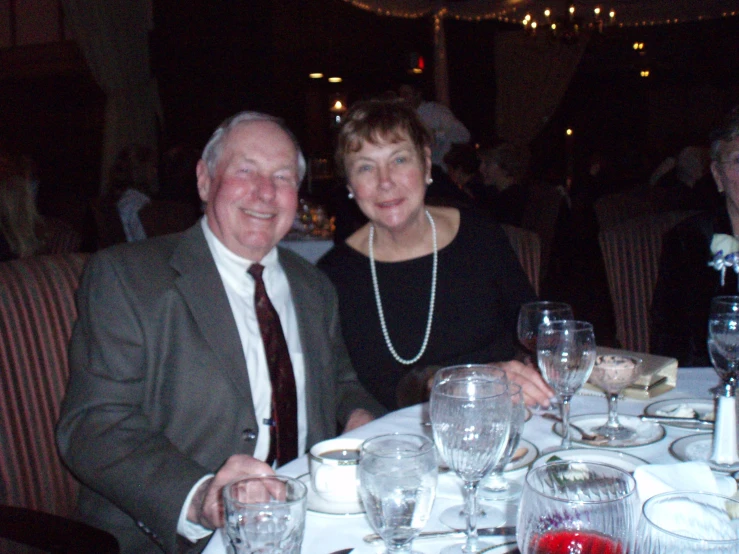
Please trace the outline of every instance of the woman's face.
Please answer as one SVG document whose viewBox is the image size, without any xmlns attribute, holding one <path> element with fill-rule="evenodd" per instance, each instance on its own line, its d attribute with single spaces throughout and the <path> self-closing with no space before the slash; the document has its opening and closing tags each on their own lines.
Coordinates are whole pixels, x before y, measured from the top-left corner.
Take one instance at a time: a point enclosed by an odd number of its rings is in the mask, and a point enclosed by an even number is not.
<svg viewBox="0 0 739 554">
<path fill-rule="evenodd" d="M 479 171 L 485 185 L 494 185 L 503 177 L 503 172 L 495 161 L 484 156 L 481 160 Z"/>
<path fill-rule="evenodd" d="M 426 186 L 430 178 L 430 148 L 425 148 L 422 156 L 407 136 L 401 135 L 400 139 L 393 142 L 383 140 L 377 144 L 364 141 L 359 151 L 349 153 L 346 157 L 345 165 L 347 169 L 348 186 L 362 212 L 378 227 L 398 230 L 420 217 L 423 212 Z"/>
<path fill-rule="evenodd" d="M 739 137 L 738 137 L 729 142 L 721 141 L 718 160 L 713 161 L 711 165 L 711 170 L 719 192 L 726 192 L 726 200 L 727 206 L 731 212 L 739 213 Z"/>
</svg>

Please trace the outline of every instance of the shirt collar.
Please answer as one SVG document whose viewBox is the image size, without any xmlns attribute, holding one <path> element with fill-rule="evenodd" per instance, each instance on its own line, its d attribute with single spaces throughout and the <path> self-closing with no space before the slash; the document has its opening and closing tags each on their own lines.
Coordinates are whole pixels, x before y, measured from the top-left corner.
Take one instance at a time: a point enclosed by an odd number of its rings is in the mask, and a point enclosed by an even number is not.
<svg viewBox="0 0 739 554">
<path fill-rule="evenodd" d="M 215 262 L 221 277 L 237 290 L 241 288 L 247 271 L 254 262 L 243 257 L 239 256 L 227 248 L 212 231 L 208 225 L 207 216 L 203 216 L 201 224 L 206 240 Z M 273 247 L 264 257 L 259 263 L 265 267 L 265 274 L 279 266 L 277 247 Z"/>
</svg>

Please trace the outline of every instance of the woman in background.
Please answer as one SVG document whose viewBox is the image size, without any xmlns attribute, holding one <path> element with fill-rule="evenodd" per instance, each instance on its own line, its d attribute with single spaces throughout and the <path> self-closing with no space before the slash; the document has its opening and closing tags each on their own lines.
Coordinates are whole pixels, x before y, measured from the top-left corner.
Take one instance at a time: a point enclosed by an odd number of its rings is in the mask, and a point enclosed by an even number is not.
<svg viewBox="0 0 739 554">
<path fill-rule="evenodd" d="M 513 360 L 516 353 L 516 321 L 520 305 L 536 297 L 501 227 L 487 217 L 450 207 L 424 205 L 425 190 L 431 182 L 430 135 L 412 108 L 406 102 L 373 100 L 359 103 L 349 111 L 339 132 L 336 159 L 338 170 L 346 176 L 349 193 L 369 221 L 323 257 L 318 264 L 329 276 L 338 290 L 343 333 L 355 369 L 363 385 L 389 409 L 426 399 L 427 383 L 437 368 L 454 364 L 499 362 L 510 378 L 522 385 L 529 403 L 548 405 L 552 392 L 532 366 Z"/>
<path fill-rule="evenodd" d="M 35 203 L 32 180 L 33 176 L 29 173 L 28 164 L 24 164 L 9 155 L 0 153 L 0 262 L 34 255 L 42 252 L 44 248 L 44 223 L 42 218 L 39 214 Z"/>
</svg>

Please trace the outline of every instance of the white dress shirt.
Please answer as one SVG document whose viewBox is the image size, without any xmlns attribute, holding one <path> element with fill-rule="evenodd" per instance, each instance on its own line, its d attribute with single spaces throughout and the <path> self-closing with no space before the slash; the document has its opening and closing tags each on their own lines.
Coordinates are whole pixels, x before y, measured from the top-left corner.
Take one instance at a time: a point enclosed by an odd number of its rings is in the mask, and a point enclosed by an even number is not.
<svg viewBox="0 0 739 554">
<path fill-rule="evenodd" d="M 270 445 L 270 430 L 265 421 L 271 419 L 271 400 L 272 390 L 269 370 L 254 305 L 255 282 L 247 272 L 253 262 L 238 256 L 229 250 L 211 231 L 205 215 L 201 221 L 206 240 L 225 288 L 236 323 L 245 357 L 249 381 L 258 425 L 258 436 L 253 457 L 266 461 Z M 307 423 L 305 389 L 305 369 L 297 317 L 287 277 L 279 263 L 277 249 L 273 248 L 259 263 L 264 266 L 263 278 L 267 293 L 278 314 L 288 347 L 296 383 L 298 418 L 298 452 L 305 452 L 307 436 Z M 193 488 L 187 498 L 180 515 L 178 533 L 193 541 L 208 535 L 211 531 L 187 521 L 186 516 L 192 497 L 203 480 L 210 476 L 204 476 Z"/>
</svg>

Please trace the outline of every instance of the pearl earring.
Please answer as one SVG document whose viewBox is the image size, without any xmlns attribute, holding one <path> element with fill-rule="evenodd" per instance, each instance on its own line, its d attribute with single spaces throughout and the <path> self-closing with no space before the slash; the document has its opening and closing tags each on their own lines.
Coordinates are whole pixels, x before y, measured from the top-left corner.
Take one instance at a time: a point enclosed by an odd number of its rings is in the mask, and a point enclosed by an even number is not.
<svg viewBox="0 0 739 554">
<path fill-rule="evenodd" d="M 354 195 L 353 192 L 350 191 L 348 194 L 348 198 L 351 200 L 352 199 L 354 199 Z"/>
<path fill-rule="evenodd" d="M 433 182 L 433 178 L 429 178 L 427 181 L 427 185 L 431 185 Z"/>
</svg>

